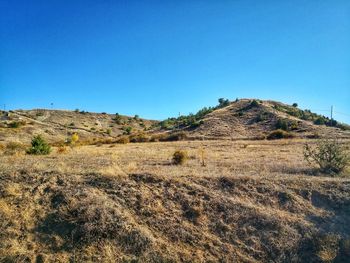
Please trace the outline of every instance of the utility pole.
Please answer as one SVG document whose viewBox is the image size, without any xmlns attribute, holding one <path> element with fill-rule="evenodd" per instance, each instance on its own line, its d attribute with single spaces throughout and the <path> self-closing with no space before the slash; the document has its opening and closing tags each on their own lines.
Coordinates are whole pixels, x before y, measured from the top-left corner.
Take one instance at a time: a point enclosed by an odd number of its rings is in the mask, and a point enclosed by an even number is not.
<svg viewBox="0 0 350 263">
<path fill-rule="evenodd" d="M 333 105 L 331 105 L 331 126 L 333 126 Z"/>
</svg>

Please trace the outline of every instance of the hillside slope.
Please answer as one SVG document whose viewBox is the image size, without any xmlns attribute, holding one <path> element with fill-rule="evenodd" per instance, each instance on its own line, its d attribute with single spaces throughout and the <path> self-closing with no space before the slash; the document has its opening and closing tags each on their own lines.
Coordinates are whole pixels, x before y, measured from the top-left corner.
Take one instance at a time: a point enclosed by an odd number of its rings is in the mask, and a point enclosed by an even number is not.
<svg viewBox="0 0 350 263">
<path fill-rule="evenodd" d="M 197 119 L 195 115 L 187 117 L 196 120 L 188 125 L 174 124 L 173 128 L 180 127 L 180 129 L 173 129 L 187 131 L 191 136 L 215 139 L 220 138 L 245 139 L 250 138 L 263 138 L 276 129 L 283 129 L 291 133 L 296 137 L 325 137 L 350 138 L 350 132 L 340 128 L 350 128 L 347 126 L 336 123 L 337 127 L 332 127 L 325 125 L 316 125 L 317 121 L 324 122 L 331 122 L 327 118 L 310 112 L 301 110 L 295 107 L 278 102 L 272 101 L 265 101 L 249 99 L 241 99 L 222 107 L 218 106 L 211 110 L 206 110 L 209 112 Z"/>
<path fill-rule="evenodd" d="M 131 117 L 114 114 L 98 113 L 92 113 L 81 111 L 47 110 L 46 109 L 37 109 L 33 110 L 19 110 L 2 113 L 2 117 L 0 123 L 0 140 L 5 141 L 20 141 L 28 144 L 34 135 L 39 134 L 43 135 L 48 141 L 53 142 L 63 141 L 68 136 L 73 133 L 78 133 L 81 139 L 106 138 L 112 138 L 120 135 L 126 132 L 127 127 L 131 127 L 132 132 L 142 131 L 148 129 L 155 121 L 142 119 L 137 116 Z M 18 124 L 18 127 L 11 127 L 15 124 Z"/>
</svg>

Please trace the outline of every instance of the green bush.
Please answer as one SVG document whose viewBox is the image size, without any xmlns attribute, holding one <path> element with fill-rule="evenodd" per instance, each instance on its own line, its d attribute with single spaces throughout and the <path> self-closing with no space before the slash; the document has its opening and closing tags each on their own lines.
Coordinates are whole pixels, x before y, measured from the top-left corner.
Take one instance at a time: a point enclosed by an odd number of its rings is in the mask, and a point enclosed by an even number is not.
<svg viewBox="0 0 350 263">
<path fill-rule="evenodd" d="M 51 147 L 39 134 L 32 139 L 31 146 L 26 152 L 27 152 L 27 154 L 41 155 L 45 155 L 50 153 L 51 151 Z"/>
<path fill-rule="evenodd" d="M 343 171 L 350 161 L 350 157 L 346 150 L 339 141 L 332 139 L 328 139 L 326 140 L 321 140 L 316 143 L 316 146 L 312 147 L 308 144 L 305 144 L 304 149 L 304 157 L 306 161 L 310 164 L 314 164 L 318 165 L 321 171 L 326 173 L 333 174 L 338 174 Z"/>
<path fill-rule="evenodd" d="M 124 132 L 124 136 L 126 133 L 126 135 L 130 135 L 132 131 L 132 127 L 130 126 L 126 126 L 128 127 L 123 127 Z"/>
<path fill-rule="evenodd" d="M 218 100 L 219 104 L 218 107 L 220 108 L 225 107 L 229 105 L 229 100 L 228 99 L 220 98 Z"/>
<path fill-rule="evenodd" d="M 283 130 L 279 129 L 272 131 L 267 137 L 268 140 L 279 139 L 288 138 L 292 138 L 293 136 L 292 134 Z"/>
<path fill-rule="evenodd" d="M 314 119 L 314 124 L 319 125 L 324 125 L 326 122 L 325 118 L 321 117 L 318 117 L 315 121 Z"/>
<path fill-rule="evenodd" d="M 174 152 L 172 160 L 174 165 L 180 165 L 184 164 L 187 160 L 188 159 L 188 155 L 186 151 L 180 150 L 178 150 Z"/>
<path fill-rule="evenodd" d="M 259 102 L 257 100 L 253 100 L 250 104 L 250 108 L 258 107 L 259 106 Z"/>
<path fill-rule="evenodd" d="M 275 125 L 276 130 L 277 129 L 280 129 L 286 131 L 290 130 L 289 129 L 289 125 L 288 121 L 282 119 L 278 119 Z"/>
<path fill-rule="evenodd" d="M 13 121 L 9 123 L 8 126 L 10 128 L 18 128 L 26 124 L 25 123 L 24 121 Z"/>
</svg>

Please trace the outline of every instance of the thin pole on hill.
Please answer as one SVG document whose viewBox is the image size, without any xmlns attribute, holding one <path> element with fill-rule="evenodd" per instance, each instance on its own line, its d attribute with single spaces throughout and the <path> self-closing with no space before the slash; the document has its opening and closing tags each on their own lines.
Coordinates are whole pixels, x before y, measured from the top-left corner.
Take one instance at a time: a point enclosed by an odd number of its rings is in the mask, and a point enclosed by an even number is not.
<svg viewBox="0 0 350 263">
<path fill-rule="evenodd" d="M 333 105 L 331 105 L 331 126 L 333 126 Z"/>
</svg>

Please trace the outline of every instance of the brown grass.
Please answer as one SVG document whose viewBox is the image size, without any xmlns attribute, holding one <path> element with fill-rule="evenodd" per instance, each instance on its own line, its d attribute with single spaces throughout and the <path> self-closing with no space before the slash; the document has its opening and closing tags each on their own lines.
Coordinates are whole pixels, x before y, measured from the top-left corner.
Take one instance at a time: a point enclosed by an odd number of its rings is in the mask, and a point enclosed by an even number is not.
<svg viewBox="0 0 350 263">
<path fill-rule="evenodd" d="M 345 171 L 342 178 L 331 178 L 317 172 L 304 161 L 302 153 L 304 140 L 289 140 L 267 141 L 193 141 L 121 144 L 94 146 L 82 146 L 73 148 L 65 154 L 59 154 L 56 150 L 48 156 L 0 156 L 0 262 L 33 262 L 37 261 L 58 262 L 182 262 L 327 262 L 346 259 L 348 254 L 350 230 L 349 226 L 350 188 L 349 170 Z M 181 166 L 168 165 L 176 148 L 188 151 L 188 161 Z"/>
</svg>

